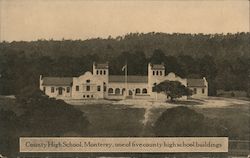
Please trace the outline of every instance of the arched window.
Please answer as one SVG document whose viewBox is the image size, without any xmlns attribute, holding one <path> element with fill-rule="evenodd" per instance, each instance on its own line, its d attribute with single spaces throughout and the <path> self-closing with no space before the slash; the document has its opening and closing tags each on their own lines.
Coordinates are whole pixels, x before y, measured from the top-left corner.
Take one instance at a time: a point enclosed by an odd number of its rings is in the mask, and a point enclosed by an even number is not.
<svg viewBox="0 0 250 158">
<path fill-rule="evenodd" d="M 102 75 L 102 70 L 100 70 L 100 75 Z"/>
<path fill-rule="evenodd" d="M 153 71 L 153 75 L 155 75 L 155 71 Z"/>
<path fill-rule="evenodd" d="M 111 88 L 109 88 L 108 91 L 108 93 L 113 93 L 113 89 Z"/>
<path fill-rule="evenodd" d="M 146 94 L 147 93 L 147 89 L 145 87 L 142 91 L 143 94 Z"/>
<path fill-rule="evenodd" d="M 160 74 L 158 73 L 160 72 L 156 71 L 156 75 Z"/>
<path fill-rule="evenodd" d="M 67 87 L 66 90 L 67 93 L 71 92 L 70 91 L 70 87 Z"/>
<path fill-rule="evenodd" d="M 103 91 L 106 92 L 106 84 L 107 83 L 103 82 Z"/>
<path fill-rule="evenodd" d="M 124 87 L 122 90 L 122 94 L 124 94 L 126 89 Z"/>
<path fill-rule="evenodd" d="M 99 71 L 97 69 L 96 72 L 97 76 L 99 73 Z"/>
<path fill-rule="evenodd" d="M 115 94 L 120 94 L 120 89 L 118 88 L 115 89 Z"/>
<path fill-rule="evenodd" d="M 140 90 L 141 91 L 138 87 L 136 90 L 136 94 L 140 94 Z"/>
<path fill-rule="evenodd" d="M 106 70 L 104 70 L 103 72 L 104 76 L 106 74 Z"/>
<path fill-rule="evenodd" d="M 87 81 L 86 79 L 86 83 L 90 83 L 90 82 L 89 78 Z"/>
<path fill-rule="evenodd" d="M 162 76 L 162 71 L 160 71 L 160 76 Z"/>
</svg>

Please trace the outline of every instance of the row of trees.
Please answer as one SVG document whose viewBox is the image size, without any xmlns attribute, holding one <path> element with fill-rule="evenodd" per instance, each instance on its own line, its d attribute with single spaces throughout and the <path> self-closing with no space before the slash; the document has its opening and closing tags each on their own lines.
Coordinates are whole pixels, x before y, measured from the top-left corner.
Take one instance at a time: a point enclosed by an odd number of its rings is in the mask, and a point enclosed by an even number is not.
<svg viewBox="0 0 250 158">
<path fill-rule="evenodd" d="M 18 42 L 14 41 L 10 43 L 6 42 L 0 43 L 0 52 L 7 52 L 12 49 L 21 51 L 24 50 L 26 54 L 35 56 L 39 54 L 45 56 L 50 56 L 55 57 L 68 55 L 70 53 L 72 56 L 77 57 L 88 54 L 102 54 L 102 56 L 106 56 L 115 55 L 125 51 L 132 52 L 130 51 L 139 50 L 144 51 L 147 57 L 151 56 L 154 50 L 158 48 L 160 49 L 168 55 L 178 56 L 179 55 L 189 55 L 193 57 L 201 57 L 205 55 L 209 55 L 214 57 L 217 59 L 227 58 L 228 59 L 233 59 L 240 56 L 245 57 L 250 57 L 249 50 L 249 33 L 223 34 L 187 34 L 175 33 L 171 34 L 150 32 L 151 33 L 129 33 L 124 36 L 119 36 L 115 38 L 102 39 L 100 38 L 84 40 L 67 40 L 63 39 L 60 41 L 52 40 L 44 40 L 42 39 L 37 41 L 27 42 L 22 41 Z"/>
</svg>

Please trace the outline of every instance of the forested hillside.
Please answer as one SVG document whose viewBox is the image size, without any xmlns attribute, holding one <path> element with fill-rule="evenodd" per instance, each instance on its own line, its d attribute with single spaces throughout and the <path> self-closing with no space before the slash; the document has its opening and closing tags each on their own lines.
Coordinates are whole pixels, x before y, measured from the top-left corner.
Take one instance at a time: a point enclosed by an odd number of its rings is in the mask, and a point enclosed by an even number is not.
<svg viewBox="0 0 250 158">
<path fill-rule="evenodd" d="M 144 52 L 147 57 L 151 56 L 155 49 L 160 49 L 167 55 L 189 55 L 193 57 L 200 57 L 206 55 L 210 55 L 216 58 L 221 58 L 225 57 L 229 58 L 240 57 L 250 57 L 249 48 L 249 39 L 250 33 L 245 33 L 229 34 L 225 35 L 221 34 L 210 34 L 206 35 L 202 34 L 184 34 L 176 33 L 172 34 L 160 33 L 153 33 L 142 34 L 138 33 L 131 33 L 124 36 L 119 36 L 115 38 L 110 37 L 107 39 L 100 39 L 102 38 L 83 40 L 66 40 L 62 39 L 62 41 L 48 40 L 41 40 L 29 42 L 22 42 L 0 43 L 0 52 L 17 51 L 25 51 L 25 54 L 46 55 L 54 57 L 63 56 L 80 56 L 88 54 L 100 54 L 104 56 L 109 55 L 116 55 L 122 52 L 126 51 L 130 51 L 139 50 Z"/>
<path fill-rule="evenodd" d="M 250 33 L 224 34 L 203 35 L 205 34 L 181 34 L 149 33 L 145 34 L 131 33 L 124 36 L 120 36 L 115 38 L 110 37 L 106 39 L 70 40 L 64 40 L 58 41 L 52 40 L 42 40 L 27 42 L 22 41 L 4 42 L 0 43 L 0 94 L 16 94 L 26 86 L 30 86 L 38 88 L 39 75 L 42 74 L 46 76 L 77 76 L 88 70 L 91 70 L 91 65 L 93 61 L 100 62 L 109 62 L 111 74 L 122 74 L 121 69 L 127 59 L 129 74 L 137 74 L 142 75 L 147 74 L 147 62 L 158 63 L 164 62 L 166 67 L 166 72 L 174 72 L 181 77 L 194 78 L 207 77 L 209 84 L 210 95 L 215 95 L 217 89 L 250 91 Z"/>
</svg>

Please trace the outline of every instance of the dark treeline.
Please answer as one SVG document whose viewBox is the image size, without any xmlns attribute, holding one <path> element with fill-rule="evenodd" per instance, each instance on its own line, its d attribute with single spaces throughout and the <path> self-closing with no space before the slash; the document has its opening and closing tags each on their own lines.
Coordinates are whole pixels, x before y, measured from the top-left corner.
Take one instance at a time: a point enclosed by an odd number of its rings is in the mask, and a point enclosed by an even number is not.
<svg viewBox="0 0 250 158">
<path fill-rule="evenodd" d="M 92 39 L 83 41 L 79 40 L 64 40 L 60 41 L 50 40 L 41 40 L 30 42 L 0 42 L 0 94 L 17 94 L 28 85 L 38 88 L 39 76 L 41 74 L 45 76 L 77 76 L 92 69 L 92 61 L 103 62 L 108 61 L 110 66 L 110 74 L 123 74 L 121 69 L 127 60 L 129 74 L 146 75 L 148 62 L 155 63 L 165 62 L 166 72 L 174 72 L 181 77 L 190 78 L 197 78 L 206 77 L 209 82 L 209 91 L 210 95 L 216 95 L 216 90 L 220 89 L 225 90 L 237 90 L 250 91 L 250 33 L 242 33 L 222 35 L 222 34 L 209 35 L 197 34 L 180 34 L 150 33 L 145 34 L 133 33 L 121 37 L 104 39 Z"/>
</svg>

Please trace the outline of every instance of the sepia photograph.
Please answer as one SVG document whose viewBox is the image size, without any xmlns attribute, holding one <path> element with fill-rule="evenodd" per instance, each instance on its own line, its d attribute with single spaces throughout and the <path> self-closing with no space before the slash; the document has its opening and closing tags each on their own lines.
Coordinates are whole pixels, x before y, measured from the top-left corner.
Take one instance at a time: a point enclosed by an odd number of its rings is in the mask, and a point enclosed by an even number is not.
<svg viewBox="0 0 250 158">
<path fill-rule="evenodd" d="M 250 19 L 250 1 L 246 0 L 175 0 L 25 0 L 0 0 L 0 158 L 161 158 L 250 158 Z"/>
</svg>

